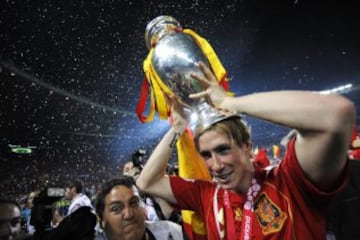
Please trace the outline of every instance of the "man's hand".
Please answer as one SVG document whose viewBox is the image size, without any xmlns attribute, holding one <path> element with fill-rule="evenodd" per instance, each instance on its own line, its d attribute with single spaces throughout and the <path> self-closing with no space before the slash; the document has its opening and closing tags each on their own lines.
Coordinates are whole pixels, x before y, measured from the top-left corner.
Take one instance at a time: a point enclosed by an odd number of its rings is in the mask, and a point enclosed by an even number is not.
<svg viewBox="0 0 360 240">
<path fill-rule="evenodd" d="M 174 94 L 171 96 L 166 96 L 168 103 L 171 107 L 171 124 L 175 132 L 181 134 L 185 131 L 187 126 L 188 126 L 188 122 L 187 117 L 184 111 L 184 106 L 179 101 Z"/>
<path fill-rule="evenodd" d="M 192 94 L 189 95 L 189 97 L 194 99 L 201 98 L 205 98 L 208 103 L 216 107 L 216 108 L 223 109 L 222 104 L 225 98 L 229 97 L 226 92 L 220 84 L 212 72 L 204 63 L 200 62 L 197 65 L 202 72 L 203 76 L 198 75 L 200 74 L 192 73 L 191 76 L 205 86 L 206 90 L 198 93 Z"/>
</svg>

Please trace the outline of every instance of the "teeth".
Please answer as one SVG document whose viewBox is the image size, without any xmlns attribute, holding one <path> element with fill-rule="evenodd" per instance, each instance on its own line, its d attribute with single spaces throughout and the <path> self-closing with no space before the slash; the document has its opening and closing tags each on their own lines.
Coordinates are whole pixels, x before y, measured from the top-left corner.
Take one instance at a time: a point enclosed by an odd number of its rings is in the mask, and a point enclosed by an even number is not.
<svg viewBox="0 0 360 240">
<path fill-rule="evenodd" d="M 223 174 L 215 176 L 220 179 L 224 179 L 228 177 L 230 175 L 228 174 Z"/>
</svg>

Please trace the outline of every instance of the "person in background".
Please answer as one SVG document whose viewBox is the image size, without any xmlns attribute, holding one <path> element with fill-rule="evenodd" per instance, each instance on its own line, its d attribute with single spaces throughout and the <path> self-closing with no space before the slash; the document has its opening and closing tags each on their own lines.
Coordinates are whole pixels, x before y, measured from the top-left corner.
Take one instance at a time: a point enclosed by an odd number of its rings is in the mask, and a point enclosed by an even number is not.
<svg viewBox="0 0 360 240">
<path fill-rule="evenodd" d="M 146 219 L 151 221 L 166 220 L 170 220 L 176 223 L 181 224 L 182 219 L 181 218 L 180 212 L 176 209 L 170 204 L 164 200 L 160 198 L 153 197 L 152 195 L 141 192 L 140 194 L 143 205 L 145 209 Z M 132 177 L 135 181 L 139 175 L 143 167 L 140 164 L 142 155 L 139 154 L 140 151 L 137 151 L 133 156 L 132 160 L 125 163 L 123 169 L 123 175 Z"/>
<path fill-rule="evenodd" d="M 157 201 L 156 202 L 155 198 L 148 194 L 142 193 L 140 193 L 142 203 L 145 210 L 146 218 L 148 220 L 153 221 L 164 220 L 165 218 L 161 208 Z M 136 180 L 139 175 L 141 171 L 141 167 L 139 166 L 135 166 L 132 159 L 132 161 L 125 162 L 123 169 L 123 175 L 131 177 L 136 181 Z"/>
<path fill-rule="evenodd" d="M 52 204 L 53 212 L 51 222 L 51 227 L 56 228 L 63 218 L 67 216 L 69 205 L 70 207 L 70 201 L 64 197 L 64 198 L 61 199 Z"/>
<path fill-rule="evenodd" d="M 67 211 L 67 216 L 71 214 L 79 208 L 85 206 L 89 207 L 93 210 L 93 207 L 89 198 L 82 192 L 83 190 L 83 185 L 80 181 L 76 180 L 74 180 L 69 182 L 65 189 L 65 198 L 70 201 L 70 205 Z"/>
<path fill-rule="evenodd" d="M 354 126 L 351 138 L 350 147 L 348 151 L 348 157 L 352 160 L 360 160 L 360 134 L 358 131 L 358 130 L 357 126 Z"/>
<path fill-rule="evenodd" d="M 27 197 L 25 200 L 25 203 L 21 213 L 22 223 L 22 227 L 24 231 L 30 235 L 33 235 L 35 232 L 35 227 L 30 224 L 31 216 L 31 210 L 33 206 L 33 200 L 34 198 L 37 194 L 37 192 L 31 192 Z"/>
<path fill-rule="evenodd" d="M 353 103 L 344 97 L 337 95 L 324 95 L 308 91 L 280 91 L 262 92 L 236 97 L 229 96 L 219 84 L 212 72 L 202 63 L 197 64 L 204 75 L 191 75 L 205 87 L 204 91 L 189 96 L 193 98 L 202 98 L 218 110 L 216 116 L 209 125 L 199 122 L 194 131 L 194 144 L 215 181 L 195 180 L 183 179 L 176 176 L 168 176 L 165 171 L 176 140 L 183 134 L 188 124 L 181 105 L 174 96 L 168 96 L 171 102 L 173 122 L 171 127 L 154 150 L 137 180 L 137 184 L 141 190 L 165 199 L 180 208 L 197 212 L 206 224 L 208 239 L 326 239 L 325 220 L 326 207 L 334 196 L 345 186 L 348 175 L 346 157 L 351 131 L 356 115 Z M 286 152 L 280 164 L 270 170 L 258 169 L 253 165 L 251 135 L 248 127 L 239 116 L 232 112 L 241 113 L 292 129 L 296 129 L 296 135 L 289 141 Z"/>
<path fill-rule="evenodd" d="M 65 218 L 62 218 L 59 213 L 57 221 L 58 223 L 57 227 L 45 232 L 41 238 L 41 240 L 62 240 L 66 239 L 71 240 L 93 240 L 95 233 L 95 228 L 97 221 L 93 206 L 91 204 L 90 199 L 86 195 L 82 193 L 83 187 L 82 183 L 77 180 L 70 181 L 65 189 L 65 198 L 71 201 Z"/>
<path fill-rule="evenodd" d="M 262 148 L 258 148 L 254 153 L 254 157 L 253 161 L 254 165 L 256 168 L 260 168 L 264 169 L 270 166 L 270 161 L 268 157 L 266 149 Z"/>
<path fill-rule="evenodd" d="M 138 166 L 134 166 L 134 165 L 133 161 L 128 161 L 124 164 L 123 169 L 123 175 L 125 175 L 130 176 L 134 178 L 135 181 L 139 175 L 141 171 L 141 168 Z"/>
<path fill-rule="evenodd" d="M 348 182 L 345 188 L 335 199 L 331 204 L 327 212 L 327 218 L 328 240 L 336 239 L 341 240 L 345 240 L 360 239 L 360 222 L 358 221 L 360 214 L 360 174 L 359 176 L 360 168 L 360 155 L 355 159 L 356 154 L 349 154 L 349 168 L 350 174 Z M 357 150 L 360 151 L 360 136 L 357 130 L 357 127 L 354 127 L 352 136 L 349 148 L 349 152 L 353 153 Z"/>
<path fill-rule="evenodd" d="M 182 240 L 183 236 L 181 226 L 170 221 L 146 221 L 145 218 L 144 209 L 142 206 L 139 192 L 133 179 L 127 176 L 122 176 L 122 177 L 108 181 L 102 187 L 96 199 L 95 208 L 100 221 L 100 225 L 103 229 L 103 232 L 96 236 L 95 240 L 116 240 L 120 239 L 125 240 L 178 240 Z"/>
<path fill-rule="evenodd" d="M 21 209 L 20 205 L 16 202 L 11 200 L 5 199 L 0 199 L 0 239 L 3 240 L 20 240 L 31 239 L 31 236 L 29 234 L 21 232 Z"/>
<path fill-rule="evenodd" d="M 89 206 L 82 206 L 61 220 L 57 227 L 47 231 L 45 231 L 40 239 L 43 240 L 93 240 L 95 235 L 95 228 L 97 220 L 96 216 L 92 210 Z"/>
</svg>

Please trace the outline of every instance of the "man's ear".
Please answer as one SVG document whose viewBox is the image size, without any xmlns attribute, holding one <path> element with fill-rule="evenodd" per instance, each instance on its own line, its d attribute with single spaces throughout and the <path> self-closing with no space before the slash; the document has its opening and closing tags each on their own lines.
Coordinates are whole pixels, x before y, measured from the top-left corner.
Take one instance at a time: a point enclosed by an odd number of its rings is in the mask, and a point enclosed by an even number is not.
<svg viewBox="0 0 360 240">
<path fill-rule="evenodd" d="M 75 187 L 71 187 L 70 190 L 73 194 L 76 194 L 77 192 Z"/>
<path fill-rule="evenodd" d="M 244 144 L 244 148 L 247 154 L 247 155 L 252 156 L 253 155 L 252 148 L 252 143 L 248 142 Z"/>
</svg>

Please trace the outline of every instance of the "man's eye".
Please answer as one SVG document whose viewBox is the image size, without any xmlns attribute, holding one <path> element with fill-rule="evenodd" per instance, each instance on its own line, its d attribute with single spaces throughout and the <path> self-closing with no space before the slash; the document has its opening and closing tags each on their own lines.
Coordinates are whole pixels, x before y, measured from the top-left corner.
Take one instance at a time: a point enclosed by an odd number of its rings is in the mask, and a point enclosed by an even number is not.
<svg viewBox="0 0 360 240">
<path fill-rule="evenodd" d="M 111 213 L 112 212 L 118 213 L 122 211 L 122 207 L 118 206 L 112 206 L 110 209 Z"/>
<path fill-rule="evenodd" d="M 211 158 L 211 153 L 209 152 L 202 152 L 200 153 L 202 157 L 206 160 Z"/>
<path fill-rule="evenodd" d="M 230 153 L 231 151 L 231 147 L 226 145 L 222 146 L 220 146 L 214 151 L 217 151 L 215 152 L 221 155 L 225 155 Z"/>
</svg>

